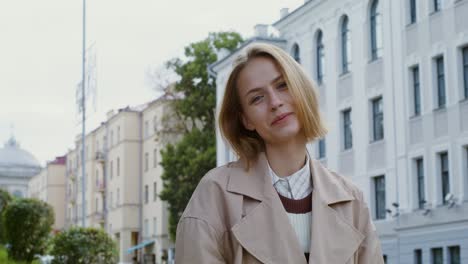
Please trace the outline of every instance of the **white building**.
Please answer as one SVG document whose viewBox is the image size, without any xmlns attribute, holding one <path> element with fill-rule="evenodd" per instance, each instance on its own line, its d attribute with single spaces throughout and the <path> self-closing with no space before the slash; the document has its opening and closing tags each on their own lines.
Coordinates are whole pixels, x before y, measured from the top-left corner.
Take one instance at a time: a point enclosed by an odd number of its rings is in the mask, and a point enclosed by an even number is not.
<svg viewBox="0 0 468 264">
<path fill-rule="evenodd" d="M 330 168 L 350 177 L 364 192 L 381 239 L 383 251 L 387 263 L 468 263 L 468 0 L 348 0 L 340 1 L 310 0 L 289 14 L 287 9 L 281 10 L 281 18 L 271 25 L 280 32 L 278 38 L 267 36 L 267 25 L 257 25 L 256 30 L 257 35 L 231 54 L 220 59 L 209 68 L 217 77 L 218 110 L 232 61 L 242 48 L 258 41 L 273 43 L 284 49 L 300 62 L 317 84 L 320 95 L 320 107 L 331 130 L 324 139 L 310 144 L 309 151 Z M 217 140 L 218 166 L 235 159 L 218 133 Z"/>
</svg>

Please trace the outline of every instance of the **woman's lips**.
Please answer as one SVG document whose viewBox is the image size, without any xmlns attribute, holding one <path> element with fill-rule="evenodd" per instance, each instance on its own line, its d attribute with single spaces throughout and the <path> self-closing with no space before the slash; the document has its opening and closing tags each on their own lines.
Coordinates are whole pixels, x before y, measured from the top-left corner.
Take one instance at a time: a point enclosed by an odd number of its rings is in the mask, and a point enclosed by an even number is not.
<svg viewBox="0 0 468 264">
<path fill-rule="evenodd" d="M 275 118 L 273 122 L 270 124 L 273 125 L 277 124 L 284 120 L 293 113 L 285 113 L 287 114 L 283 114 Z"/>
</svg>

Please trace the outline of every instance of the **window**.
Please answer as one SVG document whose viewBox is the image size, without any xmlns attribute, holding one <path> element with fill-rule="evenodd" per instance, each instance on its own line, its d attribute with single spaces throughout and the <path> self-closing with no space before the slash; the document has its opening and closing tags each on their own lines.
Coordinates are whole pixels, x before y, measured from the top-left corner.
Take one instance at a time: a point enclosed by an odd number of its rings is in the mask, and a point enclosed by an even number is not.
<svg viewBox="0 0 468 264">
<path fill-rule="evenodd" d="M 158 124 L 158 120 L 156 114 L 153 118 L 153 131 L 156 132 L 157 132 Z"/>
<path fill-rule="evenodd" d="M 414 252 L 414 264 L 423 264 L 422 259 L 422 250 L 420 249 L 415 249 Z"/>
<path fill-rule="evenodd" d="M 449 264 L 460 264 L 460 246 L 452 246 L 448 247 L 449 251 Z"/>
<path fill-rule="evenodd" d="M 410 19 L 410 24 L 412 24 L 416 22 L 416 0 L 409 0 Z"/>
<path fill-rule="evenodd" d="M 442 0 L 433 0 L 433 8 L 434 12 L 437 12 L 441 10 L 441 4 Z"/>
<path fill-rule="evenodd" d="M 95 198 L 95 210 L 98 211 L 99 211 L 98 200 L 98 198 Z"/>
<path fill-rule="evenodd" d="M 117 129 L 117 142 L 120 142 L 120 126 L 118 126 Z"/>
<path fill-rule="evenodd" d="M 349 24 L 349 20 L 347 16 L 345 16 L 342 21 L 341 28 L 341 44 L 342 66 L 342 73 L 346 73 L 349 72 L 349 66 L 351 62 L 351 48 Z"/>
<path fill-rule="evenodd" d="M 325 139 L 319 139 L 318 144 L 318 158 L 321 159 L 326 157 L 326 146 Z"/>
<path fill-rule="evenodd" d="M 416 164 L 417 182 L 418 202 L 418 208 L 420 209 L 424 209 L 425 199 L 425 192 L 424 175 L 423 160 L 424 159 L 420 158 L 416 160 Z"/>
<path fill-rule="evenodd" d="M 155 237 L 157 233 L 157 221 L 156 217 L 153 217 L 153 233 Z"/>
<path fill-rule="evenodd" d="M 462 50 L 463 72 L 464 90 L 464 98 L 467 99 L 468 99 L 468 47 L 464 47 Z"/>
<path fill-rule="evenodd" d="M 153 184 L 153 201 L 156 201 L 157 199 L 157 184 L 155 181 Z"/>
<path fill-rule="evenodd" d="M 352 148 L 352 130 L 351 113 L 351 109 L 349 109 L 342 112 L 343 120 L 343 130 L 344 134 L 343 135 L 344 149 L 346 150 Z"/>
<path fill-rule="evenodd" d="M 145 172 L 148 171 L 149 156 L 148 152 L 145 152 L 145 156 L 144 165 Z"/>
<path fill-rule="evenodd" d="M 117 158 L 117 176 L 120 176 L 120 158 Z"/>
<path fill-rule="evenodd" d="M 374 177 L 374 181 L 375 201 L 375 218 L 378 219 L 385 219 L 386 210 L 385 203 L 386 205 L 385 197 L 385 176 L 381 175 L 383 176 L 380 176 Z"/>
<path fill-rule="evenodd" d="M 149 230 L 148 219 L 145 219 L 144 222 L 144 228 L 143 232 L 145 237 L 148 237 L 149 235 Z"/>
<path fill-rule="evenodd" d="M 373 123 L 373 141 L 375 141 L 380 140 L 384 138 L 383 118 L 383 107 L 382 98 L 380 97 L 378 98 L 373 100 L 372 103 L 372 111 L 373 119 L 372 117 Z"/>
<path fill-rule="evenodd" d="M 382 18 L 381 14 L 379 10 L 379 2 L 378 0 L 374 0 L 371 5 L 370 12 L 370 33 L 371 55 L 371 60 L 375 60 L 381 57 L 382 55 L 382 31 L 381 33 L 382 27 Z"/>
<path fill-rule="evenodd" d="M 317 33 L 316 46 L 316 60 L 317 80 L 320 85 L 323 82 L 324 72 L 324 51 L 323 36 L 322 31 L 318 30 L 320 31 Z"/>
<path fill-rule="evenodd" d="M 445 107 L 446 103 L 445 81 L 444 68 L 444 61 L 443 56 L 441 56 L 435 59 L 436 69 L 436 75 L 437 95 L 437 107 L 440 108 Z"/>
<path fill-rule="evenodd" d="M 413 111 L 415 116 L 416 116 L 420 115 L 421 111 L 421 106 L 420 87 L 419 68 L 420 67 L 416 66 L 411 69 L 413 86 L 413 107 L 414 107 Z"/>
<path fill-rule="evenodd" d="M 449 174 L 448 153 L 446 152 L 439 154 L 440 160 L 441 175 L 442 189 L 442 196 L 443 204 L 446 204 L 447 202 L 445 199 L 446 195 L 450 192 L 450 189 Z"/>
<path fill-rule="evenodd" d="M 149 123 L 150 122 L 146 121 L 144 123 L 144 136 L 145 138 L 149 136 Z"/>
<path fill-rule="evenodd" d="M 117 192 L 116 205 L 119 206 L 120 204 L 120 190 L 121 189 L 117 188 Z"/>
<path fill-rule="evenodd" d="M 112 180 L 113 176 L 113 161 L 111 161 L 110 164 L 110 177 Z"/>
<path fill-rule="evenodd" d="M 156 147 L 153 151 L 153 168 L 156 168 L 157 166 L 157 151 Z"/>
<path fill-rule="evenodd" d="M 431 251 L 431 258 L 432 264 L 443 264 L 443 249 L 441 248 L 432 248 Z"/>
<path fill-rule="evenodd" d="M 145 203 L 146 204 L 148 203 L 149 197 L 148 198 L 149 194 L 149 189 L 148 185 L 145 185 L 145 191 L 144 195 Z"/>
<path fill-rule="evenodd" d="M 387 255 L 384 254 L 383 256 L 384 264 L 387 264 Z"/>
<path fill-rule="evenodd" d="M 296 42 L 293 46 L 293 47 L 292 51 L 294 60 L 300 64 L 301 63 L 300 54 L 300 49 L 297 43 Z"/>
</svg>

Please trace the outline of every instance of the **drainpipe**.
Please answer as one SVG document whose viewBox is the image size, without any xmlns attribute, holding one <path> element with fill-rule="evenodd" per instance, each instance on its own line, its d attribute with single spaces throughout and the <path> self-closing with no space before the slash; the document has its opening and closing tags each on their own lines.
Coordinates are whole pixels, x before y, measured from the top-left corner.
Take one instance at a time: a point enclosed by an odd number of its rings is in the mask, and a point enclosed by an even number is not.
<svg viewBox="0 0 468 264">
<path fill-rule="evenodd" d="M 139 183 L 138 187 L 139 191 L 139 199 L 140 203 L 139 208 L 139 244 L 142 243 L 143 239 L 143 206 L 143 199 L 142 190 L 143 178 L 142 161 L 143 141 L 144 143 L 143 136 L 143 127 L 142 129 L 143 123 L 143 111 L 139 112 L 138 111 L 139 123 L 139 134 L 140 138 L 139 143 L 138 165 L 139 171 L 138 173 L 139 177 L 138 176 Z M 140 252 L 140 257 L 141 263 L 143 260 L 143 250 L 145 249 L 141 249 Z"/>
</svg>

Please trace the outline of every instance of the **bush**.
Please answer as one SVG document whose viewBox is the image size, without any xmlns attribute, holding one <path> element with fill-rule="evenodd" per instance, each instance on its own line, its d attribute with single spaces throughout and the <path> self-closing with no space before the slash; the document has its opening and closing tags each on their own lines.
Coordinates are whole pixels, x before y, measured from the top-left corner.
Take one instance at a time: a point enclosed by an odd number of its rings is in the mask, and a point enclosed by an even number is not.
<svg viewBox="0 0 468 264">
<path fill-rule="evenodd" d="M 3 222 L 3 212 L 7 205 L 11 202 L 12 198 L 12 196 L 5 190 L 0 189 L 0 244 L 5 244 L 6 242 L 4 229 Z"/>
<path fill-rule="evenodd" d="M 117 246 L 110 236 L 108 236 L 102 229 L 75 227 L 58 234 L 52 239 L 52 250 L 50 254 L 55 257 L 52 263 L 63 264 L 70 264 L 93 263 L 112 264 L 117 263 L 118 259 L 117 252 Z"/>
<path fill-rule="evenodd" d="M 52 207 L 46 203 L 35 199 L 15 199 L 6 207 L 3 213 L 3 217 L 6 239 L 9 245 L 8 249 L 8 254 L 11 259 L 31 262 L 36 254 L 42 255 L 45 253 L 47 246 L 47 242 L 54 220 L 54 213 Z"/>
</svg>

